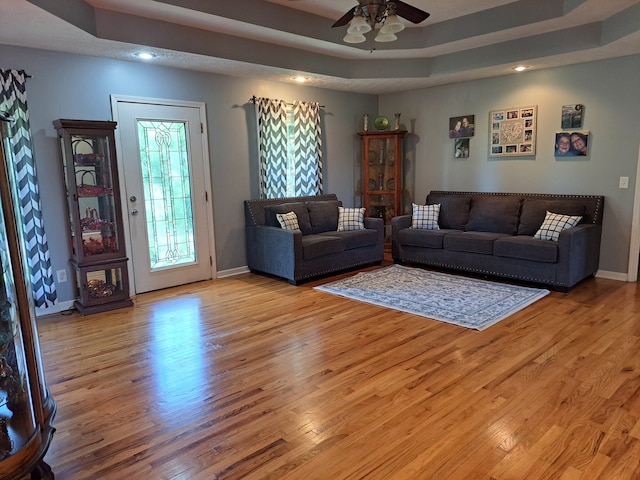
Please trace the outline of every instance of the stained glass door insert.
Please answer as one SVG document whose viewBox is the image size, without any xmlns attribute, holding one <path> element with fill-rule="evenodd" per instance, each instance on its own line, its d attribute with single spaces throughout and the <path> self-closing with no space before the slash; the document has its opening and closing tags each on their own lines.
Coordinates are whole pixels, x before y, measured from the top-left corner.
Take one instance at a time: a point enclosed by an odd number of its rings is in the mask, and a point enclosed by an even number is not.
<svg viewBox="0 0 640 480">
<path fill-rule="evenodd" d="M 126 206 L 126 225 L 131 263 L 130 276 L 136 294 L 212 278 L 216 268 L 212 209 L 210 189 L 211 174 L 206 133 L 206 115 L 204 104 L 193 102 L 160 103 L 154 99 L 124 97 L 120 99 L 111 97 L 115 116 L 118 120 L 117 137 L 120 141 L 122 166 Z"/>
<path fill-rule="evenodd" d="M 149 248 L 149 260 L 151 271 L 168 267 L 193 263 L 196 259 L 191 187 L 191 177 L 189 167 L 189 155 L 185 122 L 139 120 L 137 124 L 146 214 L 147 233 Z"/>
</svg>

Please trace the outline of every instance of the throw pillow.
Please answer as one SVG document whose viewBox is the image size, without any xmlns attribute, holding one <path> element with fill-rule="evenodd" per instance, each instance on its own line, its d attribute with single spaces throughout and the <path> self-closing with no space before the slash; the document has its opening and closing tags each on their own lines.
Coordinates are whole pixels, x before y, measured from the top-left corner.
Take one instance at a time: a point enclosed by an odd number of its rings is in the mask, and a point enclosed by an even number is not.
<svg viewBox="0 0 640 480">
<path fill-rule="evenodd" d="M 334 200 L 329 200 L 327 201 L 309 201 L 306 203 L 310 219 L 310 223 L 312 228 L 312 233 L 316 234 L 331 231 L 337 231 L 338 215 L 338 207 L 342 205 L 340 201 Z"/>
<path fill-rule="evenodd" d="M 349 208 L 339 207 L 339 213 L 337 231 L 365 230 L 364 222 L 365 208 Z"/>
<path fill-rule="evenodd" d="M 412 223 L 411 228 L 418 229 L 435 230 L 439 230 L 438 221 L 441 204 L 419 205 L 412 203 Z"/>
<path fill-rule="evenodd" d="M 294 212 L 283 213 L 285 214 L 278 213 L 275 215 L 281 227 L 286 230 L 300 230 L 298 221 L 297 216 Z"/>
<path fill-rule="evenodd" d="M 539 230 L 535 233 L 534 238 L 536 239 L 545 240 L 558 241 L 560 233 L 564 230 L 576 226 L 583 216 L 572 216 L 552 213 L 547 210 L 545 219 Z"/>
</svg>

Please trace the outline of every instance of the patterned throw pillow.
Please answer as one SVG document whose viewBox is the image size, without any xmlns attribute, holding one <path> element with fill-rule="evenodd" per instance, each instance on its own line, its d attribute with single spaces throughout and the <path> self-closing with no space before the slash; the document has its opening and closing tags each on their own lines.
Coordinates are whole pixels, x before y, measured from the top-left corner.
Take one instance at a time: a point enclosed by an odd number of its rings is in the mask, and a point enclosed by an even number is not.
<svg viewBox="0 0 640 480">
<path fill-rule="evenodd" d="M 282 214 L 278 213 L 276 215 L 277 220 L 280 224 L 281 228 L 288 230 L 300 230 L 298 221 L 297 216 L 294 211 Z"/>
<path fill-rule="evenodd" d="M 440 208 L 441 204 L 421 205 L 413 203 L 412 206 L 413 211 L 412 214 L 412 223 L 411 228 L 417 229 L 438 230 L 440 229 L 438 223 Z"/>
<path fill-rule="evenodd" d="M 544 222 L 534 236 L 535 239 L 557 241 L 562 230 L 573 227 L 578 224 L 582 217 L 583 216 L 572 216 L 552 213 L 547 210 Z"/>
<path fill-rule="evenodd" d="M 339 207 L 339 214 L 337 231 L 365 230 L 364 222 L 365 208 L 351 208 Z"/>
</svg>

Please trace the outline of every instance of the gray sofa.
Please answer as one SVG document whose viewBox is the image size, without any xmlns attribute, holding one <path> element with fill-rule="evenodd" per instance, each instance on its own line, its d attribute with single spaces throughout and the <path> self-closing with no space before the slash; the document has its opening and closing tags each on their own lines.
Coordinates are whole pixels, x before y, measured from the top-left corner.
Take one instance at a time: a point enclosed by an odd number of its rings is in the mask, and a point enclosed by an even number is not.
<svg viewBox="0 0 640 480">
<path fill-rule="evenodd" d="M 603 196 L 508 193 L 432 191 L 427 197 L 426 204 L 440 204 L 438 223 L 440 230 L 426 230 L 411 228 L 412 215 L 399 216 L 392 219 L 392 255 L 395 262 L 423 265 L 507 278 L 551 286 L 554 290 L 568 291 L 582 280 L 595 274 L 598 270 L 604 200 Z M 578 225 L 561 232 L 557 241 L 535 239 L 534 235 L 543 223 L 547 211 L 567 215 L 581 215 L 582 219 Z"/>
<path fill-rule="evenodd" d="M 379 218 L 364 218 L 365 230 L 337 231 L 340 202 L 334 193 L 325 195 L 261 200 L 248 200 L 244 201 L 247 261 L 249 269 L 253 272 L 261 272 L 285 278 L 293 285 L 305 280 L 369 264 L 381 263 L 384 257 L 384 220 Z M 301 230 L 288 230 L 281 228 L 275 213 L 287 213 L 292 211 L 296 213 Z"/>
</svg>

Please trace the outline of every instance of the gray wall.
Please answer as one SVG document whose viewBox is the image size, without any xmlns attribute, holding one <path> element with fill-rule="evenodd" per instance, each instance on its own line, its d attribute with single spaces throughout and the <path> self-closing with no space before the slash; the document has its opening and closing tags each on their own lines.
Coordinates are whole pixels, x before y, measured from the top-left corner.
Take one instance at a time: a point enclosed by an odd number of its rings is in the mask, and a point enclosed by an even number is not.
<svg viewBox="0 0 640 480">
<path fill-rule="evenodd" d="M 637 117 L 640 110 L 640 55 L 517 74 L 384 96 L 380 100 L 380 112 L 392 119 L 394 112 L 401 112 L 403 121 L 411 132 L 407 137 L 407 168 L 409 180 L 408 189 L 416 203 L 424 203 L 427 193 L 433 189 L 476 191 L 590 194 L 605 195 L 604 225 L 600 270 L 622 274 L 627 272 L 636 174 L 640 141 L 640 130 Z M 529 105 L 538 105 L 537 155 L 530 157 L 504 158 L 489 157 L 489 110 Z M 561 106 L 578 103 L 586 105 L 582 129 L 590 131 L 588 157 L 554 158 L 555 132 L 561 131 Z M 466 159 L 453 159 L 453 140 L 448 138 L 449 117 L 475 115 L 475 136 L 470 139 L 470 157 Z M 629 176 L 629 189 L 618 188 L 620 176 Z"/>
<path fill-rule="evenodd" d="M 23 69 L 32 76 L 27 87 L 31 124 L 46 227 L 54 270 L 68 268 L 69 246 L 58 145 L 52 121 L 58 118 L 102 120 L 111 119 L 110 94 L 206 102 L 213 191 L 217 271 L 231 270 L 246 265 L 242 200 L 258 196 L 253 106 L 247 103 L 252 95 L 291 100 L 319 101 L 324 106 L 325 192 L 335 192 L 348 206 L 360 204 L 353 191 L 358 175 L 360 148 L 356 132 L 362 128 L 362 112 L 375 117 L 378 111 L 392 119 L 395 112 L 402 112 L 402 122 L 411 132 L 406 138 L 407 202 L 423 202 L 430 189 L 597 194 L 605 195 L 604 231 L 600 270 L 626 274 L 640 134 L 635 114 L 640 111 L 640 94 L 636 84 L 640 74 L 640 56 L 633 56 L 383 96 L 361 95 L 309 87 L 158 67 L 152 65 L 0 45 L 0 68 Z M 499 159 L 488 157 L 488 112 L 497 108 L 538 104 L 537 156 Z M 562 104 L 585 104 L 584 130 L 591 131 L 590 154 L 587 158 L 556 159 L 553 155 L 554 132 L 559 131 Z M 471 140 L 470 159 L 453 159 L 453 141 L 447 137 L 448 117 L 475 114 L 476 134 Z M 58 285 L 60 302 L 73 299 L 71 284 Z M 630 189 L 618 189 L 619 176 L 630 176 Z"/>
<path fill-rule="evenodd" d="M 44 218 L 54 271 L 67 268 L 70 279 L 68 237 L 62 173 L 57 137 L 51 121 L 60 118 L 99 120 L 111 119 L 110 94 L 205 102 L 207 110 L 209 147 L 211 163 L 217 270 L 221 271 L 246 266 L 245 253 L 243 199 L 258 198 L 257 167 L 253 105 L 247 102 L 253 95 L 288 100 L 316 101 L 325 106 L 323 115 L 325 139 L 324 176 L 324 190 L 328 193 L 336 193 L 348 207 L 353 205 L 354 161 L 359 155 L 359 138 L 355 133 L 361 123 L 362 113 L 376 114 L 378 103 L 378 96 L 353 94 L 324 89 L 159 67 L 141 63 L 121 61 L 0 45 L 0 68 L 24 70 L 33 77 L 27 83 L 27 94 Z M 68 282 L 58 285 L 58 295 L 61 302 L 73 300 L 72 285 Z"/>
</svg>

